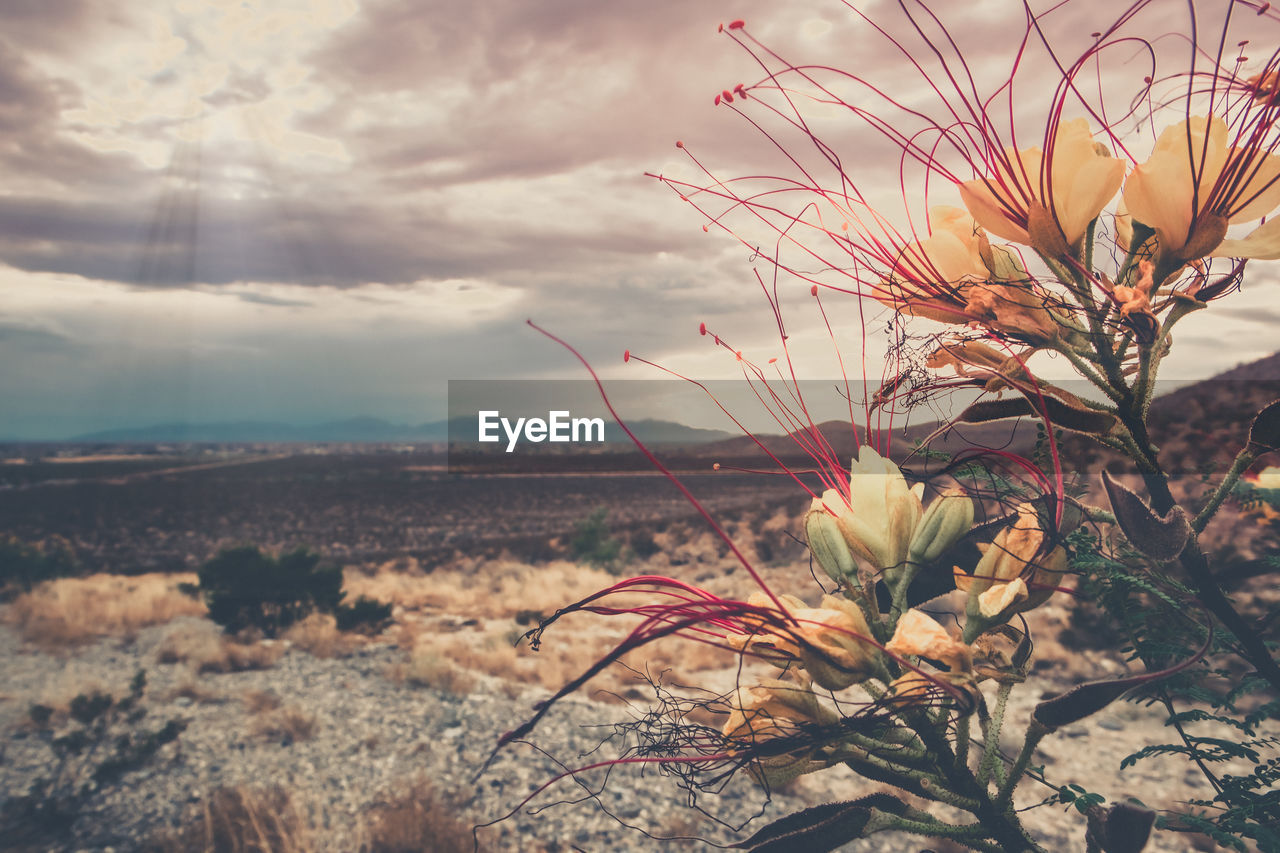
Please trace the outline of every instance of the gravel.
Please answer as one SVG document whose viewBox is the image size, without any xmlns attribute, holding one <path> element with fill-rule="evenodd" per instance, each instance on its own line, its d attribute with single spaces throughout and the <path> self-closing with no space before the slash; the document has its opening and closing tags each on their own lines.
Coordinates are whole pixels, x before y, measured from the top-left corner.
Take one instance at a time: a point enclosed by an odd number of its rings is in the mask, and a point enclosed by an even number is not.
<svg viewBox="0 0 1280 853">
<path fill-rule="evenodd" d="M 138 849 L 147 838 L 188 824 L 202 812 L 202 800 L 222 786 L 272 784 L 286 789 L 315 826 L 318 850 L 357 851 L 371 808 L 396 787 L 420 774 L 461 803 L 459 816 L 468 823 L 499 822 L 477 830 L 481 850 L 711 850 L 712 844 L 690 840 L 662 843 L 621 824 L 630 824 L 661 836 L 691 830 L 711 842 L 729 843 L 788 813 L 817 803 L 857 796 L 880 787 L 839 769 L 806 777 L 769 799 L 742 773 L 719 795 L 700 798 L 698 804 L 736 828 L 759 816 L 736 834 L 688 809 L 674 780 L 633 766 L 614 768 L 597 800 L 591 798 L 606 779 L 601 770 L 556 782 L 522 808 L 521 803 L 564 769 L 553 758 L 527 745 L 511 744 L 480 774 L 500 734 L 527 718 L 545 691 L 529 689 L 513 697 L 509 685 L 484 677 L 465 697 L 399 683 L 386 674 L 406 653 L 389 643 L 371 643 L 347 657 L 321 659 L 292 648 L 269 670 L 193 676 L 185 664 L 157 664 L 156 648 L 170 631 L 201 627 L 185 616 L 171 624 L 143 630 L 133 641 L 106 640 L 60 657 L 24 646 L 12 629 L 0 625 L 0 660 L 4 661 L 0 705 L 0 808 L 49 768 L 48 735 L 26 723 L 29 703 L 98 686 L 122 693 L 138 667 L 147 669 L 147 715 L 153 726 L 176 716 L 188 722 L 184 733 L 143 768 L 94 793 L 67 831 L 66 845 L 40 849 L 120 852 Z M 1144 764 L 1122 777 L 1111 769 L 1146 736 L 1159 737 L 1160 715 L 1139 706 L 1121 705 L 1098 718 L 1100 732 L 1074 725 L 1049 742 L 1039 759 L 1062 781 L 1081 781 L 1111 799 L 1138 792 L 1152 806 L 1203 792 L 1184 763 Z M 589 764 L 612 755 L 606 724 L 628 718 L 626 707 L 573 698 L 559 703 L 537 728 L 534 739 L 570 767 Z M 261 735 L 244 697 L 252 691 L 273 692 L 284 705 L 315 716 L 314 732 L 307 738 Z M 1083 849 L 1081 818 L 1053 805 L 1034 812 L 1030 820 L 1049 850 Z M 919 839 L 883 835 L 848 845 L 847 851 L 899 851 L 926 849 Z M 1010 708 L 1008 719 L 1024 721 L 1042 692 L 1029 684 Z M 1187 850 L 1184 838 L 1158 839 L 1148 850 Z M 1039 787 L 1030 800 L 1046 795 Z"/>
</svg>

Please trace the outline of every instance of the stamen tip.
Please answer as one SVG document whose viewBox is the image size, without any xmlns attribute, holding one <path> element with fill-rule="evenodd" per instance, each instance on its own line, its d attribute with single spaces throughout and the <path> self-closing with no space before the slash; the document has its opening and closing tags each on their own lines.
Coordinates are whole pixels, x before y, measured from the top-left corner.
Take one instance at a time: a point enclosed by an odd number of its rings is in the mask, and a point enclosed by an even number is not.
<svg viewBox="0 0 1280 853">
<path fill-rule="evenodd" d="M 738 19 L 733 21 L 728 25 L 728 29 L 732 30 L 744 28 L 745 24 L 745 20 Z"/>
<path fill-rule="evenodd" d="M 628 363 L 631 357 L 629 349 L 626 349 L 623 356 L 624 363 Z"/>
<path fill-rule="evenodd" d="M 699 334 L 704 337 L 707 333 L 707 330 L 705 322 L 701 322 L 699 326 Z"/>
</svg>

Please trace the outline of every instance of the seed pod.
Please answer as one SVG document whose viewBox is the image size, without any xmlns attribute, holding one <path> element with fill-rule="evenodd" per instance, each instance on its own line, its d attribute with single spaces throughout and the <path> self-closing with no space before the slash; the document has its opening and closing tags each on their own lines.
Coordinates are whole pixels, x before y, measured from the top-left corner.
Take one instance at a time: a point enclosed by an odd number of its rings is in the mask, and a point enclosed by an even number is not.
<svg viewBox="0 0 1280 853">
<path fill-rule="evenodd" d="M 1250 448 L 1258 453 L 1280 450 L 1280 401 L 1276 401 L 1263 408 L 1255 418 L 1250 428 L 1249 439 Z"/>
<path fill-rule="evenodd" d="M 1176 558 L 1185 547 L 1191 535 L 1191 527 L 1184 511 L 1175 505 L 1164 517 L 1158 516 L 1138 495 L 1115 480 L 1104 469 L 1102 477 L 1116 520 L 1122 531 L 1132 544 L 1144 554 L 1157 560 L 1167 561 Z"/>
<path fill-rule="evenodd" d="M 1141 805 L 1133 803 L 1117 803 L 1108 808 L 1097 805 L 1089 810 L 1088 819 L 1087 839 L 1106 853 L 1140 853 L 1146 846 L 1155 817 L 1155 812 Z"/>
<path fill-rule="evenodd" d="M 876 812 L 900 815 L 906 812 L 907 804 L 888 794 L 880 793 L 867 796 L 851 801 L 825 804 L 802 810 L 772 823 L 734 847 L 752 853 L 787 853 L 804 850 L 808 853 L 827 853 L 853 840 L 865 837 L 864 833 Z"/>
</svg>

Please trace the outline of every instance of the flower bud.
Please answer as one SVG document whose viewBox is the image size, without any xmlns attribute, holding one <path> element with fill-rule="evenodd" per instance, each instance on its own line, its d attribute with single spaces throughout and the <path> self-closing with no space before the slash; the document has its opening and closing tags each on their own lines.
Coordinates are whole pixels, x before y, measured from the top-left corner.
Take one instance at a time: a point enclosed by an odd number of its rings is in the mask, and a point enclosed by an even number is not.
<svg viewBox="0 0 1280 853">
<path fill-rule="evenodd" d="M 929 505 L 917 526 L 909 548 L 910 560 L 922 564 L 932 563 L 948 550 L 972 528 L 975 514 L 973 502 L 962 489 L 948 489 Z"/>
<path fill-rule="evenodd" d="M 804 524 L 811 553 L 828 576 L 838 583 L 843 582 L 856 574 L 856 567 L 852 553 L 834 517 L 821 509 L 812 509 L 805 514 Z"/>
<path fill-rule="evenodd" d="M 823 511 L 833 517 L 850 551 L 864 559 L 879 571 L 899 567 L 905 563 L 911 538 L 923 512 L 920 496 L 923 487 L 910 488 L 893 460 L 882 457 L 871 447 L 864 445 L 858 458 L 852 464 L 848 495 L 832 488 L 813 501 L 811 512 Z"/>
</svg>

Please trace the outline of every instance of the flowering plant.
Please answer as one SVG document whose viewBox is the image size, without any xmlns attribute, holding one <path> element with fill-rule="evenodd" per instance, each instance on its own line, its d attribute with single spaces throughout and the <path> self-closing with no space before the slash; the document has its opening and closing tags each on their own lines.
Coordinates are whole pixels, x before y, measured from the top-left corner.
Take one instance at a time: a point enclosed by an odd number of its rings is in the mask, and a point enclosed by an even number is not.
<svg viewBox="0 0 1280 853">
<path fill-rule="evenodd" d="M 791 64 L 736 20 L 721 28 L 764 69 L 757 83 L 725 89 L 714 101 L 742 115 L 782 152 L 786 175 L 723 179 L 684 146 L 697 177 L 655 176 L 715 227 L 743 242 L 763 266 L 789 372 L 775 378 L 717 336 L 814 469 L 797 471 L 760 444 L 811 498 L 801 526 L 809 552 L 829 583 L 775 589 L 729 541 L 755 586 L 732 599 L 672 577 L 631 577 L 569 607 L 530 634 L 534 642 L 567 611 L 639 617 L 633 632 L 505 739 L 525 738 L 552 704 L 633 649 L 677 635 L 718 646 L 772 671 L 713 698 L 675 705 L 669 726 L 639 730 L 643 746 L 625 760 L 654 763 L 676 774 L 689 791 L 709 789 L 740 769 L 767 787 L 840 766 L 886 786 L 879 794 L 809 809 L 772 823 L 737 846 L 755 851 L 828 850 L 880 831 L 899 830 L 989 851 L 1043 850 L 1014 799 L 1024 781 L 1048 782 L 1034 755 L 1044 737 L 1083 721 L 1130 690 L 1166 707 L 1178 743 L 1151 749 L 1188 756 L 1216 794 L 1177 814 L 1124 803 L 1105 808 L 1080 786 L 1052 785 L 1049 801 L 1072 803 L 1086 816 L 1088 850 L 1140 851 L 1152 827 L 1208 833 L 1222 844 L 1280 849 L 1277 779 L 1276 740 L 1255 733 L 1280 707 L 1280 667 L 1272 648 L 1276 619 L 1243 611 L 1217 579 L 1198 538 L 1257 458 L 1280 448 L 1280 404 L 1263 409 L 1226 475 L 1180 504 L 1147 426 L 1157 376 L 1180 321 L 1241 287 L 1247 261 L 1280 259 L 1280 227 L 1267 218 L 1280 204 L 1280 50 L 1252 58 L 1239 32 L 1276 31 L 1280 16 L 1266 3 L 1228 0 L 1206 11 L 1195 4 L 1137 0 L 1073 53 L 1056 47 L 1048 33 L 1079 20 L 1082 3 L 1017 4 L 1022 20 L 1001 75 L 985 88 L 956 35 L 925 2 L 902 0 L 893 21 L 879 21 L 845 2 L 853 20 L 893 58 L 893 85 L 823 64 Z M 853 459 L 840 458 L 799 395 L 777 293 L 790 281 L 809 288 L 831 330 L 822 297 L 836 293 L 856 299 L 859 316 L 887 311 L 891 338 L 883 382 L 851 415 L 858 446 Z M 1094 596 L 1123 631 L 1139 674 L 1087 682 L 1036 704 L 1015 752 L 1003 750 L 1010 696 L 1027 678 L 1034 655 L 1027 614 L 1056 595 Z M 917 402 L 974 393 L 946 426 L 1031 418 L 1042 425 L 1035 454 L 974 446 L 946 456 L 940 471 L 927 474 L 920 449 L 904 454 L 891 443 L 893 418 Z M 818 125 L 853 123 L 860 144 L 897 154 L 903 228 Z M 1063 469 L 1063 443 L 1100 444 L 1139 475 L 1146 496 L 1104 473 L 1098 502 Z M 1209 717 L 1235 727 L 1242 738 L 1209 745 L 1189 724 Z M 1091 389 L 1077 395 L 1042 375 L 1054 356 Z M 1259 767 L 1248 777 L 1215 774 L 1209 762 L 1246 756 Z M 903 91 L 903 66 L 918 74 L 918 87 Z M 1170 12 L 1186 14 L 1186 28 L 1170 29 Z"/>
</svg>

